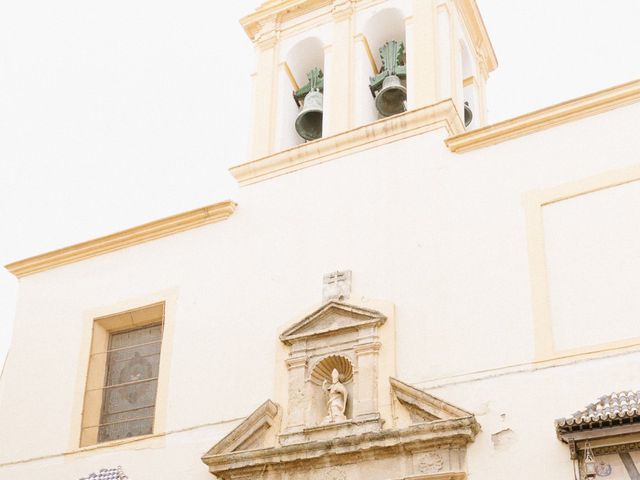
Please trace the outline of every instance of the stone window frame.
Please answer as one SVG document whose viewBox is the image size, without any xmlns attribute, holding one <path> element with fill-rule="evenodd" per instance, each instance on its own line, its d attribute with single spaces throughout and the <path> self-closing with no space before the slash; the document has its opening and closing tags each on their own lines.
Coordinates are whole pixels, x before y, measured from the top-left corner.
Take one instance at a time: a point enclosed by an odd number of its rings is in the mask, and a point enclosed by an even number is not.
<svg viewBox="0 0 640 480">
<path fill-rule="evenodd" d="M 80 435 L 80 447 L 85 447 L 93 445 L 102 445 L 144 436 L 130 437 L 102 442 L 98 442 L 100 419 L 102 414 L 103 398 L 103 391 L 106 375 L 108 357 L 107 353 L 111 334 L 123 332 L 134 329 L 147 327 L 158 324 L 162 325 L 160 369 L 162 369 L 163 345 L 166 339 L 166 306 L 166 302 L 162 301 L 93 319 L 91 341 L 84 393 Z M 151 435 L 157 432 L 157 420 L 160 383 L 159 378 L 154 407 L 154 419 Z"/>
</svg>

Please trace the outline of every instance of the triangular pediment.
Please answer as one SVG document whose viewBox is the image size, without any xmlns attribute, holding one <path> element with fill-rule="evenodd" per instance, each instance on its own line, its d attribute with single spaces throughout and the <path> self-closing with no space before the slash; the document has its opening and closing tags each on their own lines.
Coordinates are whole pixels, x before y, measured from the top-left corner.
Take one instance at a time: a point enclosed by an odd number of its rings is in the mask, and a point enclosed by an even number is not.
<svg viewBox="0 0 640 480">
<path fill-rule="evenodd" d="M 202 458 L 216 455 L 227 454 L 235 452 L 264 448 L 265 439 L 267 435 L 267 431 L 272 427 L 278 414 L 278 406 L 269 399 L 257 409 L 239 425 L 209 450 Z"/>
<path fill-rule="evenodd" d="M 368 309 L 335 301 L 330 301 L 287 329 L 281 334 L 280 338 L 284 343 L 289 344 L 297 340 L 319 335 L 324 335 L 337 332 L 341 330 L 361 328 L 370 325 L 380 325 L 386 321 L 386 317 L 378 311 Z"/>
<path fill-rule="evenodd" d="M 394 378 L 390 378 L 391 389 L 399 403 L 407 412 L 413 424 L 417 423 L 473 417 L 473 414 L 440 399 L 432 395 Z"/>
</svg>

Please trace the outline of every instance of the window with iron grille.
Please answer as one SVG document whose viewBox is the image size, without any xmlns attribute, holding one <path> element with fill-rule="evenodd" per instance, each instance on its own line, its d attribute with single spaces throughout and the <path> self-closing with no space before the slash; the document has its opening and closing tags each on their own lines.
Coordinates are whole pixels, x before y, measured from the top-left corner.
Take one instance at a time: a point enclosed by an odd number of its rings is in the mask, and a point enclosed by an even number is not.
<svg viewBox="0 0 640 480">
<path fill-rule="evenodd" d="M 153 433 L 153 426 L 162 333 L 162 325 L 157 324 L 124 332 L 112 333 L 109 339 L 109 349 L 107 353 L 107 365 L 98 440 L 100 442 Z"/>
<path fill-rule="evenodd" d="M 153 433 L 156 414 L 157 393 L 161 367 L 161 349 L 164 326 L 164 302 L 94 319 L 82 417 L 80 446 L 84 446 Z"/>
</svg>

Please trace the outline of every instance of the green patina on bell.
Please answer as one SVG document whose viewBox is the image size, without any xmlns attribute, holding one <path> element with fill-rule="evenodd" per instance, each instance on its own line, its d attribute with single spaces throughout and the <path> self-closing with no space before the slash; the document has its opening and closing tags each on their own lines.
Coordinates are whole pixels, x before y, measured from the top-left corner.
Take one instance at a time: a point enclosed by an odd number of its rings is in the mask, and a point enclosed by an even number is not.
<svg viewBox="0 0 640 480">
<path fill-rule="evenodd" d="M 375 104 L 378 111 L 381 115 L 385 117 L 397 114 L 406 111 L 407 89 L 402 85 L 401 80 L 406 78 L 406 67 L 404 63 L 404 46 L 402 42 L 393 41 L 389 41 L 382 46 L 379 50 L 382 63 L 381 72 L 370 78 L 370 83 L 369 87 L 375 99 Z"/>
<path fill-rule="evenodd" d="M 323 109 L 323 71 L 317 67 L 307 73 L 308 83 L 293 93 L 294 100 L 301 108 L 295 122 L 295 128 L 298 134 L 304 139 L 308 141 L 317 139 L 322 137 Z"/>
</svg>

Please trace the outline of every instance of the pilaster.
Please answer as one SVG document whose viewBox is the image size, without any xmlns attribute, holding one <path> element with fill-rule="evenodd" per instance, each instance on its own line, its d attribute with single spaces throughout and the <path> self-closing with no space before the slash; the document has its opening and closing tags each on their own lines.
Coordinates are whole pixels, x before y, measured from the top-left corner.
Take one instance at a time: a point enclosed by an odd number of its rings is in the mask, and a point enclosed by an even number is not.
<svg viewBox="0 0 640 480">
<path fill-rule="evenodd" d="M 358 380 L 356 398 L 353 407 L 355 419 L 366 420 L 379 415 L 378 410 L 378 357 L 381 343 L 375 340 L 375 326 L 367 332 L 361 332 L 361 338 L 355 348 Z"/>
<path fill-rule="evenodd" d="M 334 0 L 332 14 L 333 22 L 333 43 L 326 51 L 327 71 L 325 77 L 324 136 L 330 135 L 350 129 L 353 124 L 353 78 L 354 74 L 353 63 L 353 22 L 354 2 L 350 0 Z"/>
<path fill-rule="evenodd" d="M 287 413 L 286 427 L 289 431 L 302 429 L 305 424 L 306 399 L 307 397 L 306 393 L 305 376 L 307 364 L 307 359 L 303 351 L 297 354 L 292 353 L 293 356 L 287 360 L 289 384 L 288 388 L 289 398 Z"/>
<path fill-rule="evenodd" d="M 251 158 L 259 158 L 267 155 L 272 152 L 275 135 L 274 129 L 275 123 L 271 120 L 275 118 L 277 79 L 278 40 L 279 34 L 276 17 L 274 16 L 267 21 L 263 23 L 254 41 L 255 42 L 257 59 L 256 72 L 254 78 L 253 110 L 254 114 L 252 126 L 251 151 Z"/>
<path fill-rule="evenodd" d="M 437 37 L 436 6 L 434 0 L 413 0 L 413 16 L 407 26 L 407 52 L 410 57 L 408 61 L 411 66 L 409 81 L 408 96 L 409 110 L 437 103 L 437 74 L 438 70 L 437 53 Z"/>
</svg>

